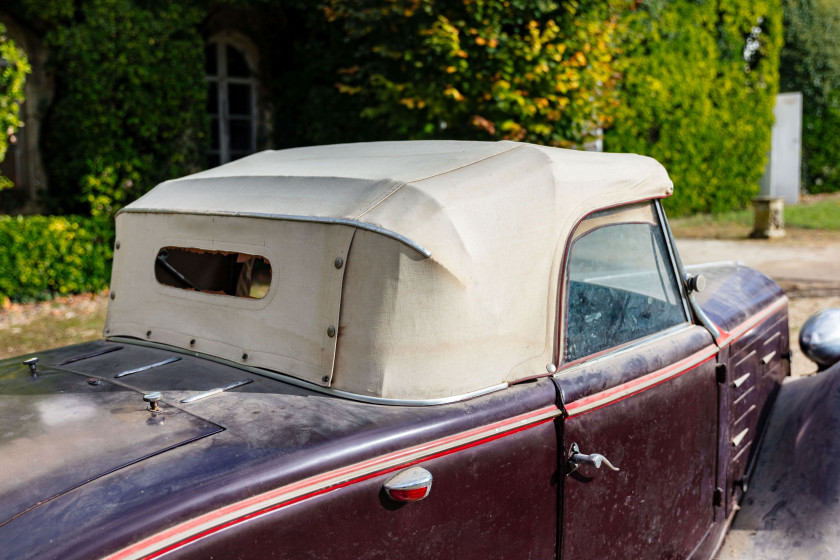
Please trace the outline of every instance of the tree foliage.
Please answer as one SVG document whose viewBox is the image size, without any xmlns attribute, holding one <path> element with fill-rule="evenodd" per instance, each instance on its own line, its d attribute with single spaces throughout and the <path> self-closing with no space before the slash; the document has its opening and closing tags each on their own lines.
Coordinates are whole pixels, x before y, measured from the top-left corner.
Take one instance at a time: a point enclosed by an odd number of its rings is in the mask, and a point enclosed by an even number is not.
<svg viewBox="0 0 840 560">
<path fill-rule="evenodd" d="M 218 8 L 237 10 L 262 55 L 259 78 L 267 101 L 274 106 L 269 134 L 275 147 L 346 141 L 417 138 L 507 139 L 578 148 L 607 130 L 607 149 L 651 154 L 665 164 L 678 186 L 670 208 L 678 212 L 722 210 L 745 204 L 756 191 L 770 137 L 781 30 L 779 0 L 593 0 L 589 2 L 548 0 L 339 0 L 188 1 L 146 0 L 23 0 L 17 11 L 50 31 L 47 37 L 56 81 L 56 97 L 46 117 L 43 138 L 53 209 L 107 216 L 161 180 L 193 170 L 202 164 L 206 129 L 201 27 Z"/>
<path fill-rule="evenodd" d="M 362 116 L 386 138 L 514 139 L 558 146 L 577 146 L 599 135 L 602 128 L 610 124 L 616 105 L 615 88 L 618 75 L 614 68 L 618 34 L 617 1 L 567 2 L 520 0 L 363 0 L 356 2 L 327 0 L 328 20 L 341 26 L 346 38 L 345 50 L 353 61 L 339 71 L 338 90 L 358 103 Z"/>
<path fill-rule="evenodd" d="M 46 119 L 44 145 L 51 189 L 50 200 L 54 209 L 83 211 L 87 208 L 92 215 L 106 217 L 162 180 L 196 169 L 201 162 L 205 123 L 206 86 L 203 79 L 203 41 L 197 29 L 206 12 L 201 7 L 185 2 L 113 0 L 86 0 L 69 9 L 54 10 L 53 29 L 47 36 L 56 83 L 56 98 Z"/>
<path fill-rule="evenodd" d="M 666 203 L 672 213 L 719 212 L 744 206 L 757 192 L 770 144 L 775 94 L 778 90 L 778 63 L 781 44 L 781 11 L 777 0 L 666 1 L 651 0 L 639 3 L 627 17 L 628 32 L 620 67 L 623 76 L 619 95 L 620 103 L 613 129 L 607 132 L 605 142 L 608 150 L 634 152 L 652 156 L 664 164 L 676 185 L 674 196 Z"/>
<path fill-rule="evenodd" d="M 801 91 L 803 95 L 803 177 L 806 188 L 811 192 L 834 192 L 840 190 L 840 4 L 834 0 L 784 0 L 785 45 L 781 54 L 780 78 L 782 91 Z"/>
<path fill-rule="evenodd" d="M 3 161 L 9 146 L 9 142 L 13 140 L 16 131 L 23 123 L 20 117 L 20 108 L 24 100 L 24 88 L 26 76 L 31 70 L 25 53 L 10 39 L 6 35 L 6 27 L 0 22 L 0 161 Z M 13 183 L 7 178 L 0 174 L 0 189 L 10 187 Z"/>
</svg>

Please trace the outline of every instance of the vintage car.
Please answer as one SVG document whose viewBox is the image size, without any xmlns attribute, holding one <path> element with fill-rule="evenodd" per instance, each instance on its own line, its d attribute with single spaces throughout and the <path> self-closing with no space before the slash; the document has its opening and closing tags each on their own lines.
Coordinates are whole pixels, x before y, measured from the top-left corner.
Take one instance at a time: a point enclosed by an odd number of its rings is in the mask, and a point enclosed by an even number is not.
<svg viewBox="0 0 840 560">
<path fill-rule="evenodd" d="M 591 153 L 508 142 L 431 141 L 354 144 L 263 152 L 201 173 L 163 183 L 119 212 L 108 314 L 102 340 L 0 361 L 0 557 L 9 559 L 264 558 L 710 558 L 718 549 L 746 489 L 774 400 L 791 368 L 786 296 L 772 280 L 740 264 L 721 263 L 685 271 L 660 204 L 673 190 L 668 174 L 654 159 L 634 155 Z M 837 379 L 832 367 L 816 379 Z"/>
</svg>

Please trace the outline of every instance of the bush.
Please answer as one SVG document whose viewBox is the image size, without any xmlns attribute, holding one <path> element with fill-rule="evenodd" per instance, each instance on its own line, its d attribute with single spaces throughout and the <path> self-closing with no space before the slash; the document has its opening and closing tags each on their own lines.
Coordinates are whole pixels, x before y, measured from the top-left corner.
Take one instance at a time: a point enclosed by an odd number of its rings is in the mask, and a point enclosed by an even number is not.
<svg viewBox="0 0 840 560">
<path fill-rule="evenodd" d="M 744 207 L 758 191 L 770 145 L 774 101 L 778 88 L 778 65 L 782 30 L 779 0 L 724 0 L 720 2 L 668 1 L 641 2 L 627 20 L 629 31 L 621 66 L 623 77 L 619 93 L 621 103 L 613 127 L 604 138 L 608 151 L 634 152 L 652 156 L 665 165 L 676 186 L 674 196 L 665 203 L 672 215 L 720 212 Z"/>
<path fill-rule="evenodd" d="M 57 295 L 100 291 L 108 287 L 110 278 L 110 263 L 112 256 L 113 233 L 110 227 L 104 226 L 101 220 L 76 216 L 40 216 L 14 217 L 2 215 L 0 219 L 0 262 L 0 302 L 7 297 L 18 302 L 49 299 Z"/>
<path fill-rule="evenodd" d="M 614 54 L 618 47 L 618 12 L 625 3 L 620 0 L 602 0 L 587 2 L 464 0 L 422 0 L 414 2 L 398 2 L 330 0 L 326 2 L 329 19 L 345 30 L 348 65 L 340 71 L 339 91 L 361 107 L 360 116 L 386 139 L 456 138 L 485 140 L 510 139 L 559 146 L 578 146 L 600 137 L 601 129 L 609 123 L 616 104 Z"/>
</svg>

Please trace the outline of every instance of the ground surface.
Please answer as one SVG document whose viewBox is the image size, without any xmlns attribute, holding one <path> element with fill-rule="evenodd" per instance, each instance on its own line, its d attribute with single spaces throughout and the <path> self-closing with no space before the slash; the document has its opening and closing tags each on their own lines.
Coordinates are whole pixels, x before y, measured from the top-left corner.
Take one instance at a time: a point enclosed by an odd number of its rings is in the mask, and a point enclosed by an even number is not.
<svg viewBox="0 0 840 560">
<path fill-rule="evenodd" d="M 0 311 L 0 358 L 4 358 L 101 338 L 105 317 L 107 293 L 98 294 L 88 294 L 59 298 L 49 302 L 25 304 L 6 304 Z"/>
</svg>

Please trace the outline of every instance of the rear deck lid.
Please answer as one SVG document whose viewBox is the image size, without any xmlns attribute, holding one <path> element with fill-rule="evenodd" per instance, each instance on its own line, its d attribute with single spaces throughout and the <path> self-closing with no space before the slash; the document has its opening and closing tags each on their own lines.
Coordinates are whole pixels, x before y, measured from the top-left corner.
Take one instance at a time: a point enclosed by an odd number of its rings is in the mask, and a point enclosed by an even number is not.
<svg viewBox="0 0 840 560">
<path fill-rule="evenodd" d="M 141 393 L 114 384 L 104 379 L 99 380 L 53 368 L 40 367 L 34 377 L 23 364 L 12 364 L 0 369 L 0 502 L 0 526 L 30 510 L 79 486 L 147 458 L 223 430 L 220 426 L 177 409 L 161 405 L 162 413 L 154 414 L 148 410 Z"/>
</svg>

